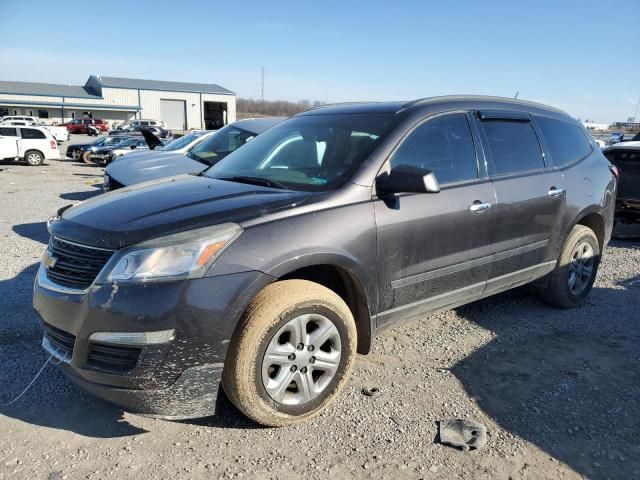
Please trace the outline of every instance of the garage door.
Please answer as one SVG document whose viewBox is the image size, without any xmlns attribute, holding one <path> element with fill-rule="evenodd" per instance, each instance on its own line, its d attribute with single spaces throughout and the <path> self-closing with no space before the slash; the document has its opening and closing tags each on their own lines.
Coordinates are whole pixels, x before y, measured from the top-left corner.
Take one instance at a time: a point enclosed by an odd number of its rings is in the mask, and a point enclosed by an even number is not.
<svg viewBox="0 0 640 480">
<path fill-rule="evenodd" d="M 182 100 L 167 100 L 161 99 L 161 119 L 170 129 L 181 130 L 186 130 L 186 103 Z"/>
</svg>

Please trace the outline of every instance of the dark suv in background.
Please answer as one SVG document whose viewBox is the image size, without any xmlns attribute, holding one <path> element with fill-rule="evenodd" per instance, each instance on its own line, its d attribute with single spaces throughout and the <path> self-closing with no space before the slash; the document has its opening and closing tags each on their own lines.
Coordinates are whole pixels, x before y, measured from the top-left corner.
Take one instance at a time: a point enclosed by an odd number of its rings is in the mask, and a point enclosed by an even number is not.
<svg viewBox="0 0 640 480">
<path fill-rule="evenodd" d="M 580 123 L 561 111 L 540 104 L 488 97 L 437 97 L 410 102 L 353 104 L 320 107 L 293 117 L 259 135 L 202 174 L 167 178 L 101 195 L 59 213 L 48 222 L 51 238 L 35 281 L 33 302 L 43 321 L 43 347 L 56 357 L 65 373 L 84 388 L 131 411 L 171 418 L 197 417 L 213 413 L 220 382 L 232 402 L 249 417 L 264 425 L 286 425 L 317 415 L 337 396 L 347 381 L 356 353 L 368 353 L 376 333 L 403 320 L 416 319 L 535 281 L 547 301 L 560 308 L 580 306 L 592 288 L 601 255 L 612 229 L 616 182 L 615 171 Z"/>
</svg>

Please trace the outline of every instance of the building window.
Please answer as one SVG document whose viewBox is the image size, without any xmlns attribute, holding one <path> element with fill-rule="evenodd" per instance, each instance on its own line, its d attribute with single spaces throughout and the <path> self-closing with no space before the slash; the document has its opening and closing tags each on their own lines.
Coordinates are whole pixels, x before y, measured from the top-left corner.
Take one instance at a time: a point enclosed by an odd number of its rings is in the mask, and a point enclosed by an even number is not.
<svg viewBox="0 0 640 480">
<path fill-rule="evenodd" d="M 71 112 L 71 118 L 72 120 L 75 119 L 75 112 Z"/>
<path fill-rule="evenodd" d="M 38 118 L 48 119 L 49 118 L 49 114 L 48 110 L 37 110 L 38 116 Z"/>
</svg>

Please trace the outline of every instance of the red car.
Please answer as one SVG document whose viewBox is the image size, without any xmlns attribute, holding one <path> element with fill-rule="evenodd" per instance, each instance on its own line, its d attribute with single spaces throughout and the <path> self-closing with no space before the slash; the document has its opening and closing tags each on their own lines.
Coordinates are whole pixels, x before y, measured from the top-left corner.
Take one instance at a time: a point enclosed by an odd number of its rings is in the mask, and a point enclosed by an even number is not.
<svg viewBox="0 0 640 480">
<path fill-rule="evenodd" d="M 84 133 L 88 133 L 87 129 L 88 125 L 92 125 L 99 129 L 100 131 L 105 132 L 109 131 L 108 125 L 101 119 L 81 118 L 83 119 L 75 119 L 69 122 L 60 125 L 66 127 L 69 133 L 75 134 Z"/>
</svg>

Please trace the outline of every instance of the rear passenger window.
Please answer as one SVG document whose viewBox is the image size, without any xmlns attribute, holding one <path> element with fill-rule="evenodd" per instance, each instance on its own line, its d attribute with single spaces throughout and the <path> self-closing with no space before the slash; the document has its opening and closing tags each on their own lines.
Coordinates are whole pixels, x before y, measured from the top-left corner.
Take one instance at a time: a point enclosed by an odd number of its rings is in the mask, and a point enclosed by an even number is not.
<svg viewBox="0 0 640 480">
<path fill-rule="evenodd" d="M 497 120 L 483 120 L 482 123 L 488 142 L 493 162 L 491 173 L 496 175 L 521 172 L 544 168 L 544 162 L 541 147 L 534 130 L 529 121 Z"/>
<path fill-rule="evenodd" d="M 444 115 L 427 121 L 415 129 L 403 142 L 396 151 L 390 161 L 392 169 L 402 165 L 408 165 L 433 171 L 441 184 L 474 179 L 478 177 L 477 162 L 472 137 L 465 113 Z"/>
<path fill-rule="evenodd" d="M 567 164 L 584 157 L 591 152 L 591 145 L 588 139 L 580 127 L 564 121 L 546 117 L 535 117 L 535 121 L 541 130 L 553 159 L 558 166 Z"/>
<path fill-rule="evenodd" d="M 26 128 L 22 128 L 21 131 L 21 135 L 23 139 L 46 139 L 45 135 L 42 131 L 33 129 Z"/>
<path fill-rule="evenodd" d="M 0 127 L 0 135 L 3 136 L 18 136 L 17 131 L 17 129 L 13 128 Z"/>
</svg>

